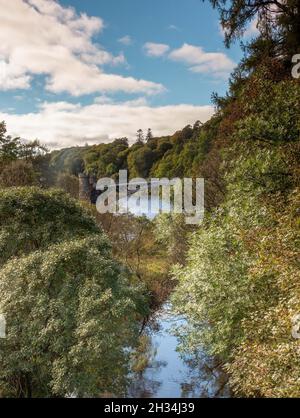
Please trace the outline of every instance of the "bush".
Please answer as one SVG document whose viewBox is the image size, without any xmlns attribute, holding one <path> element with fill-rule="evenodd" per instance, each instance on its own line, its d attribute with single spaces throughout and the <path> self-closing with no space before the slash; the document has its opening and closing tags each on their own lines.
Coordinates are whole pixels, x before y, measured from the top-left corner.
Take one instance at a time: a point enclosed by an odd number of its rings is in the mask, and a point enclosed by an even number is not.
<svg viewBox="0 0 300 418">
<path fill-rule="evenodd" d="M 192 238 L 186 267 L 177 268 L 174 274 L 179 283 L 173 302 L 178 310 L 185 313 L 190 320 L 190 328 L 182 330 L 183 348 L 192 350 L 201 344 L 205 344 L 210 353 L 220 358 L 229 374 L 231 386 L 238 396 L 289 397 L 299 396 L 299 342 L 292 337 L 292 318 L 299 313 L 300 306 L 299 267 L 299 161 L 299 82 L 287 81 L 272 84 L 256 75 L 249 82 L 240 99 L 240 105 L 244 105 L 248 115 L 235 124 L 233 135 L 235 142 L 230 149 L 223 150 L 223 166 L 226 171 L 225 179 L 227 191 L 224 203 L 210 215 Z"/>
<path fill-rule="evenodd" d="M 32 163 L 24 160 L 17 160 L 12 162 L 5 166 L 1 172 L 0 177 L 0 187 L 6 187 L 21 186 L 19 187 L 26 186 L 34 186 L 37 182 L 37 174 L 33 167 Z"/>
<path fill-rule="evenodd" d="M 62 173 L 58 175 L 56 182 L 56 186 L 61 189 L 65 191 L 67 193 L 72 197 L 76 199 L 78 199 L 79 193 L 79 182 L 78 177 L 69 174 L 63 173 Z"/>
<path fill-rule="evenodd" d="M 45 249 L 51 244 L 64 241 L 70 239 L 78 238 L 87 236 L 92 233 L 100 232 L 94 221 L 80 205 L 80 204 L 61 191 L 57 190 L 51 190 L 45 191 L 34 187 L 32 188 L 18 188 L 4 189 L 0 190 L 0 265 L 13 256 L 19 256 L 40 249 Z"/>
<path fill-rule="evenodd" d="M 12 188 L 0 191 L 0 312 L 5 315 L 7 323 L 7 338 L 0 340 L 0 393 L 4 396 L 20 397 L 59 396 L 100 396 L 104 391 L 119 394 L 124 392 L 130 363 L 129 352 L 137 340 L 139 320 L 147 308 L 141 295 L 143 291 L 130 282 L 127 271 L 113 258 L 108 240 L 85 210 L 75 201 L 61 191 L 54 190 L 44 191 L 37 188 Z"/>
<path fill-rule="evenodd" d="M 1 351 L 0 387 L 5 396 L 21 397 L 62 396 L 100 396 L 101 392 L 121 393 L 124 389 L 128 372 L 129 357 L 128 348 L 134 344 L 138 334 L 136 317 L 137 313 L 137 289 L 129 286 L 126 275 L 110 255 L 110 247 L 104 236 L 98 235 L 90 238 L 79 239 L 52 246 L 49 250 L 35 252 L 25 257 L 9 261 L 0 272 L 0 311 L 5 315 L 7 322 L 7 338 L 0 342 Z"/>
</svg>

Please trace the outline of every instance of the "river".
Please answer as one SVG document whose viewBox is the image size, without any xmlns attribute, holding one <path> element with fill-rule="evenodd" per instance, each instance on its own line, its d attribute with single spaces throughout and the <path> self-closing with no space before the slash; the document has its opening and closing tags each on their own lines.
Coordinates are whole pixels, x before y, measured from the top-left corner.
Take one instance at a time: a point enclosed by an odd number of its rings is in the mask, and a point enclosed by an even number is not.
<svg viewBox="0 0 300 418">
<path fill-rule="evenodd" d="M 216 361 L 210 357 L 201 349 L 192 356 L 182 356 L 178 351 L 178 347 L 180 342 L 174 334 L 174 329 L 185 325 L 186 321 L 183 317 L 177 316 L 172 311 L 170 303 L 166 303 L 154 316 L 144 331 L 144 333 L 149 339 L 151 352 L 149 357 L 148 366 L 142 371 L 133 375 L 127 396 L 133 398 L 185 398 L 230 397 L 230 391 L 227 384 L 227 376 L 216 365 Z M 118 205 L 122 206 L 127 205 L 129 212 L 136 216 L 146 216 L 151 220 L 155 219 L 156 214 L 151 213 L 151 209 L 150 201 L 146 198 L 140 200 L 140 206 L 137 210 L 135 204 L 131 204 L 131 199 L 127 200 L 120 200 Z M 170 202 L 154 202 L 161 208 L 162 212 L 170 212 Z"/>
<path fill-rule="evenodd" d="M 185 325 L 186 321 L 183 317 L 177 316 L 172 312 L 170 304 L 165 304 L 161 310 L 157 312 L 154 319 L 144 332 L 150 337 L 152 353 L 148 367 L 142 372 L 135 375 L 128 391 L 128 397 L 137 398 L 195 398 L 230 397 L 230 391 L 227 385 L 227 379 L 225 374 L 221 370 L 217 368 L 214 360 L 210 358 L 201 350 L 193 356 L 182 356 L 178 351 L 179 340 L 174 334 L 174 327 Z"/>
</svg>

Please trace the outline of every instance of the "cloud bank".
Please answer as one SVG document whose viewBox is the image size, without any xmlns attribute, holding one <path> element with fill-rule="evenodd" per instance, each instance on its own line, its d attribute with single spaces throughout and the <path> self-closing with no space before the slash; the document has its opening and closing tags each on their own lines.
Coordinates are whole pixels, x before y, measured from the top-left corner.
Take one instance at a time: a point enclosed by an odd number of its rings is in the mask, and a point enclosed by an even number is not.
<svg viewBox="0 0 300 418">
<path fill-rule="evenodd" d="M 90 144 L 104 142 L 109 142 L 115 138 L 127 136 L 130 140 L 134 140 L 136 131 L 140 128 L 144 130 L 152 128 L 154 135 L 169 135 L 189 124 L 193 124 L 196 120 L 207 121 L 215 111 L 212 106 L 177 105 L 156 107 L 150 107 L 144 98 L 122 103 L 105 103 L 103 96 L 99 102 L 86 106 L 64 102 L 48 103 L 43 103 L 40 107 L 38 112 L 19 115 L 7 113 L 0 113 L 0 120 L 5 120 L 10 134 L 28 139 L 35 139 L 36 137 L 51 148 L 59 148 L 77 145 L 83 145 L 87 142 Z"/>
</svg>

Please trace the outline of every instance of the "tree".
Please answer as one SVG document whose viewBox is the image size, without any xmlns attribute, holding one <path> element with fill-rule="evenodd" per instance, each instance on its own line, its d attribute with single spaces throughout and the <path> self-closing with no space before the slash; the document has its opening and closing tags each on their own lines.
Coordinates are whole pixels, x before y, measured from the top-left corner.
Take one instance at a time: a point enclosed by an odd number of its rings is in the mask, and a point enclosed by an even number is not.
<svg viewBox="0 0 300 418">
<path fill-rule="evenodd" d="M 168 251 L 165 249 L 168 244 L 166 240 L 157 241 L 156 225 L 145 217 L 138 217 L 130 214 L 115 216 L 109 213 L 103 214 L 98 213 L 93 206 L 89 206 L 98 223 L 107 235 L 112 244 L 114 256 L 123 264 L 127 267 L 132 274 L 143 285 L 147 301 L 146 307 L 149 305 L 150 312 L 154 312 L 164 304 L 173 288 L 174 284 L 169 278 L 169 267 L 174 258 L 168 257 Z M 146 319 L 142 322 L 146 325 Z"/>
<path fill-rule="evenodd" d="M 98 234 L 87 238 L 65 242 L 51 247 L 46 251 L 38 251 L 24 257 L 8 262 L 0 271 L 0 309 L 7 321 L 7 338 L 0 341 L 1 352 L 0 389 L 3 395 L 12 397 L 97 396 L 105 392 L 120 394 L 124 391 L 129 370 L 129 348 L 133 346 L 138 336 L 138 324 L 136 320 L 138 299 L 135 287 L 129 285 L 127 276 L 120 266 L 111 256 L 109 243 L 103 235 Z"/>
<path fill-rule="evenodd" d="M 62 173 L 58 175 L 56 182 L 56 186 L 72 196 L 73 198 L 78 199 L 79 193 L 79 182 L 78 177 L 66 173 Z"/>
<path fill-rule="evenodd" d="M 266 39 L 275 39 L 277 42 L 276 48 L 278 57 L 289 57 L 299 51 L 300 29 L 300 6 L 298 0 L 287 0 L 283 2 L 278 0 L 210 0 L 214 8 L 217 8 L 220 14 L 221 24 L 225 33 L 225 43 L 227 47 L 235 40 L 242 36 L 250 22 L 257 18 L 257 25 L 263 38 Z"/>
<path fill-rule="evenodd" d="M 153 139 L 152 129 L 151 131 L 150 127 L 147 132 L 146 138 L 146 142 L 148 142 Z"/>
<path fill-rule="evenodd" d="M 108 144 L 101 144 L 91 147 L 87 150 L 82 150 L 84 151 L 82 155 L 86 172 L 96 174 L 97 178 L 102 177 L 110 176 L 116 178 L 118 174 L 119 170 L 127 168 L 127 154 L 129 149 L 128 146 L 128 138 L 119 138 Z"/>
<path fill-rule="evenodd" d="M 28 254 L 33 251 L 46 249 L 52 244 L 64 241 L 87 236 L 94 233 L 99 233 L 99 230 L 92 219 L 78 203 L 63 192 L 58 190 L 53 190 L 45 191 L 35 187 L 30 188 L 22 188 L 4 189 L 0 190 L 0 267 L 10 258 Z"/>
<path fill-rule="evenodd" d="M 273 79 L 273 69 L 264 64 L 247 79 L 233 101 L 228 101 L 222 106 L 222 111 L 200 130 L 200 143 L 205 140 L 203 150 L 217 142 L 218 146 L 209 151 L 209 172 L 202 163 L 199 167 L 209 186 L 212 180 L 218 185 L 213 177 L 219 172 L 217 180 L 223 183 L 223 198 L 211 207 L 203 223 L 191 237 L 186 266 L 175 268 L 174 275 L 179 284 L 174 295 L 173 304 L 179 311 L 189 318 L 189 327 L 181 331 L 182 347 L 189 352 L 203 344 L 210 354 L 220 359 L 229 375 L 231 389 L 236 396 L 263 397 L 299 397 L 299 341 L 292 338 L 291 331 L 293 319 L 299 312 L 300 297 L 298 248 L 299 236 L 299 110 L 299 83 L 286 77 Z M 209 190 L 206 185 L 206 195 L 216 195 L 219 188 Z M 218 156 L 218 164 L 213 164 L 212 155 Z"/>
<path fill-rule="evenodd" d="M 184 214 L 161 214 L 157 216 L 154 222 L 156 236 L 158 241 L 162 243 L 166 248 L 168 254 L 173 265 L 177 264 L 184 265 L 186 260 L 186 253 L 188 249 L 188 234 L 192 231 L 191 227 L 186 225 L 185 218 Z"/>
<path fill-rule="evenodd" d="M 20 142 L 20 138 L 13 138 L 9 136 L 6 135 L 7 132 L 5 122 L 1 122 L 0 125 L 0 163 L 3 167 L 3 165 L 12 161 L 18 158 L 20 148 L 21 144 Z"/>
<path fill-rule="evenodd" d="M 110 244 L 91 216 L 74 200 L 58 190 L 45 191 L 35 188 L 16 188 L 0 190 L 0 312 L 5 315 L 7 326 L 7 338 L 0 340 L 0 391 L 2 396 L 19 397 L 86 396 L 98 396 L 104 392 L 119 394 L 124 392 L 128 374 L 129 354 L 138 336 L 139 317 L 145 312 L 145 304 L 139 289 L 129 282 L 127 271 L 112 257 Z"/>
<path fill-rule="evenodd" d="M 47 148 L 41 144 L 38 140 L 28 142 L 22 142 L 19 137 L 13 138 L 5 133 L 7 133 L 5 122 L 0 122 L 0 162 L 5 163 L 10 162 L 17 159 L 23 159 L 32 161 L 36 157 L 43 155 L 47 152 Z"/>
<path fill-rule="evenodd" d="M 32 186 L 37 184 L 37 174 L 31 162 L 23 160 L 16 160 L 4 166 L 0 174 L 0 187 L 5 187 L 26 186 Z"/>
<path fill-rule="evenodd" d="M 33 141 L 21 141 L 20 138 L 13 138 L 5 134 L 7 133 L 5 122 L 0 122 L 0 169 L 2 170 L 0 182 L 2 187 L 19 186 L 33 185 L 39 183 L 38 178 L 39 176 L 40 178 L 40 183 L 46 182 L 46 178 L 41 178 L 44 174 L 49 173 L 49 165 L 47 159 L 45 158 L 48 150 L 37 140 Z"/>
<path fill-rule="evenodd" d="M 20 144 L 19 152 L 18 153 L 18 158 L 24 159 L 31 162 L 36 159 L 45 155 L 48 151 L 47 147 L 43 145 L 38 140 L 34 140 L 32 141 L 27 141 L 23 143 Z"/>
<path fill-rule="evenodd" d="M 131 178 L 136 177 L 148 178 L 150 170 L 154 162 L 156 157 L 156 153 L 146 146 L 140 147 L 130 153 L 127 160 L 128 164 L 128 168 Z"/>
<path fill-rule="evenodd" d="M 140 128 L 137 132 L 137 139 L 136 143 L 139 144 L 143 144 L 144 142 L 144 136 L 142 128 L 141 130 Z"/>
</svg>

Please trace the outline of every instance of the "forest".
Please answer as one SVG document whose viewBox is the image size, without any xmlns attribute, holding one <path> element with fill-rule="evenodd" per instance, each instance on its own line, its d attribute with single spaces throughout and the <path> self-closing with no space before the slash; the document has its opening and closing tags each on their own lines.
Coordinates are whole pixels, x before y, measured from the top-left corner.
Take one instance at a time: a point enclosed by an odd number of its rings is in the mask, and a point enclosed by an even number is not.
<svg viewBox="0 0 300 418">
<path fill-rule="evenodd" d="M 124 394 L 130 369 L 141 370 L 147 361 L 142 355 L 141 329 L 155 310 L 171 297 L 173 309 L 188 318 L 188 326 L 177 330 L 182 352 L 193 352 L 201 345 L 216 359 L 228 376 L 233 397 L 300 397 L 300 341 L 292 335 L 293 320 L 300 312 L 299 212 L 300 146 L 300 79 L 292 76 L 292 56 L 300 52 L 300 6 L 297 0 L 275 1 L 210 1 L 219 12 L 227 46 L 239 38 L 252 18 L 258 16 L 259 36 L 243 46 L 244 57 L 232 74 L 226 97 L 211 96 L 217 112 L 205 123 L 199 121 L 165 137 L 155 137 L 150 128 L 146 133 L 138 129 L 136 142 L 130 145 L 127 138 L 117 138 L 113 142 L 49 151 L 38 141 L 26 142 L 8 135 L 5 121 L 0 124 L 0 312 L 5 313 L 9 327 L 8 337 L 0 342 L 0 397 L 14 397 L 98 396 L 102 393 Z M 198 226 L 187 226 L 180 215 L 160 216 L 153 221 L 127 216 L 100 215 L 91 204 L 78 201 L 78 174 L 84 172 L 97 176 L 117 178 L 120 169 L 127 169 L 131 178 L 200 177 L 205 179 L 205 220 Z"/>
</svg>

